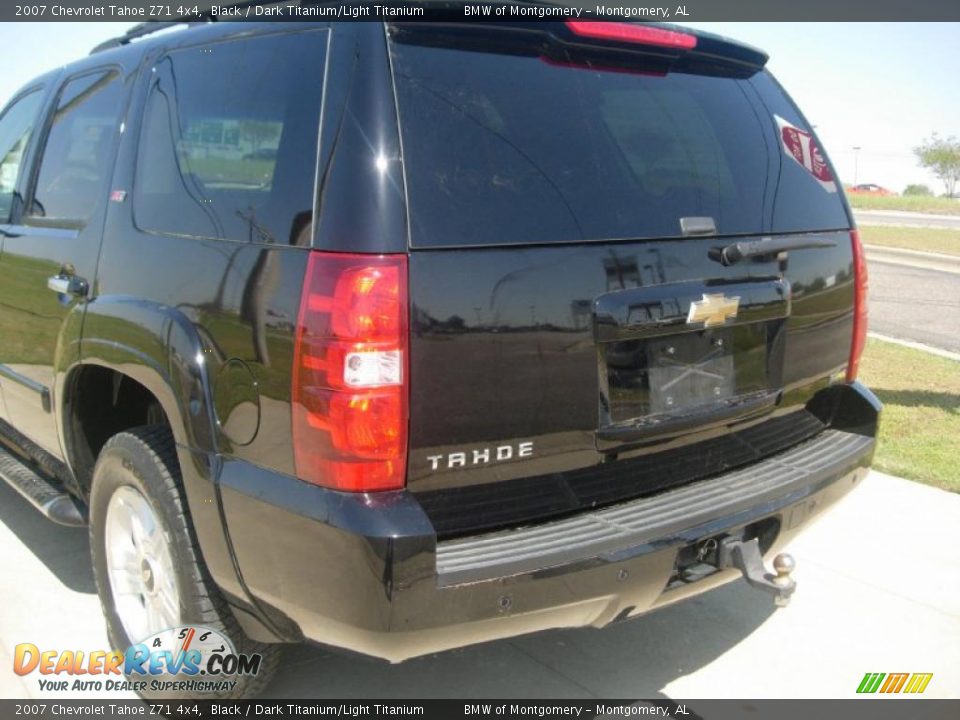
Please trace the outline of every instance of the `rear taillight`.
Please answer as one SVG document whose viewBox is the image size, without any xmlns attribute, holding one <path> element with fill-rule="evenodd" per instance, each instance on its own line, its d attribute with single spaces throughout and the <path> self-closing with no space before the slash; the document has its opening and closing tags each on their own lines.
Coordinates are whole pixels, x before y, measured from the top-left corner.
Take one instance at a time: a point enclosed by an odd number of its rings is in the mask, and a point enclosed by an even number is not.
<svg viewBox="0 0 960 720">
<path fill-rule="evenodd" d="M 292 432 L 296 473 L 302 480 L 339 490 L 361 492 L 403 488 L 405 479 L 408 405 L 406 375 L 408 319 L 407 308 L 407 261 L 405 255 L 356 255 L 313 251 L 309 256 L 297 323 L 292 384 Z"/>
<path fill-rule="evenodd" d="M 685 33 L 650 26 L 615 22 L 595 21 L 566 21 L 566 26 L 576 35 L 587 38 L 617 42 L 633 43 L 685 50 L 690 50 L 696 47 L 697 43 L 696 36 Z"/>
<path fill-rule="evenodd" d="M 860 359 L 864 349 L 866 340 L 868 319 L 867 302 L 868 276 L 865 256 L 858 230 L 852 230 L 851 235 L 855 292 L 854 293 L 854 312 L 853 335 L 846 376 L 848 382 L 854 381 L 857 376 Z"/>
</svg>

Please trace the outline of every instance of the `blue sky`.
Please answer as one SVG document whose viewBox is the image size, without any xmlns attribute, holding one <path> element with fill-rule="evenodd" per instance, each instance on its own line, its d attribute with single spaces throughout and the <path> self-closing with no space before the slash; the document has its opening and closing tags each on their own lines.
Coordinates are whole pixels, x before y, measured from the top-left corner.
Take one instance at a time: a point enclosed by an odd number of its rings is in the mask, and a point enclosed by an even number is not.
<svg viewBox="0 0 960 720">
<path fill-rule="evenodd" d="M 818 133 L 843 182 L 854 182 L 855 146 L 861 146 L 857 172 L 858 182 L 874 182 L 901 192 L 908 183 L 926 183 L 939 194 L 944 191 L 941 183 L 917 165 L 911 149 L 936 130 L 941 136 L 960 135 L 960 23 L 690 23 L 696 27 L 747 42 L 770 53 L 769 68 L 795 100 Z"/>
<path fill-rule="evenodd" d="M 940 194 L 943 185 L 918 166 L 910 149 L 935 130 L 944 136 L 960 133 L 960 23 L 691 23 L 691 25 L 742 40 L 766 50 L 771 56 L 769 66 L 815 127 L 843 182 L 854 181 L 855 146 L 860 146 L 857 176 L 858 182 L 875 182 L 901 192 L 907 183 L 925 183 Z M 2 105 L 20 86 L 34 76 L 87 53 L 98 42 L 124 32 L 130 23 L 0 23 L 0 45 L 3 49 L 0 77 L 0 101 Z"/>
</svg>

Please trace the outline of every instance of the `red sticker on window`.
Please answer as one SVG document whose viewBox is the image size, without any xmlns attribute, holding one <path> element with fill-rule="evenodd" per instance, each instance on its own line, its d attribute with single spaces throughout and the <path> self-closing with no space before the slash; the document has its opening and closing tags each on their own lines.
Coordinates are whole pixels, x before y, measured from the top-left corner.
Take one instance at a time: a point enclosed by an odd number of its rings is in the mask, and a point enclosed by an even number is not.
<svg viewBox="0 0 960 720">
<path fill-rule="evenodd" d="M 820 185 L 828 192 L 836 192 L 836 186 L 833 176 L 815 139 L 811 134 L 792 125 L 782 118 L 774 115 L 779 129 L 782 145 L 785 153 L 810 172 Z"/>
</svg>

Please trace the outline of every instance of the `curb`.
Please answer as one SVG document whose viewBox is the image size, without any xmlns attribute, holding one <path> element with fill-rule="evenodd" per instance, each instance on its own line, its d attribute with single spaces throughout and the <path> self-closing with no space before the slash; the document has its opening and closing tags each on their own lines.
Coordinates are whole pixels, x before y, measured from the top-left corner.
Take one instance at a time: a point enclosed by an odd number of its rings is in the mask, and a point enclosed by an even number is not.
<svg viewBox="0 0 960 720">
<path fill-rule="evenodd" d="M 872 214 L 889 215 L 897 218 L 919 220 L 929 219 L 938 220 L 955 221 L 960 220 L 960 215 L 954 214 L 947 214 L 927 213 L 915 211 L 891 210 L 872 208 L 874 209 L 860 208 L 852 207 L 854 215 L 860 214 L 867 215 Z"/>
<path fill-rule="evenodd" d="M 941 253 L 878 245 L 864 243 L 863 248 L 868 251 L 879 252 L 886 252 L 897 255 L 901 255 L 934 261 L 943 261 L 960 265 L 960 255 L 954 255 L 945 253 Z"/>
<path fill-rule="evenodd" d="M 938 253 L 933 253 L 865 244 L 864 247 L 868 263 L 879 263 L 902 266 L 951 274 L 960 275 L 960 257 Z"/>
<path fill-rule="evenodd" d="M 948 359 L 960 362 L 960 353 L 953 352 L 921 343 L 902 339 L 874 332 L 867 332 L 868 337 L 874 339 L 918 350 Z"/>
</svg>

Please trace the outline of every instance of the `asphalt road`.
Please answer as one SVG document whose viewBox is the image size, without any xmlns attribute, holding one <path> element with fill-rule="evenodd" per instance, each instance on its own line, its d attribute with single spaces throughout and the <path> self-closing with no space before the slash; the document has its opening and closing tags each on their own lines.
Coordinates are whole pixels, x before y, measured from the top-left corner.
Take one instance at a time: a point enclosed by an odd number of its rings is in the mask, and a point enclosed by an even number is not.
<svg viewBox="0 0 960 720">
<path fill-rule="evenodd" d="M 926 227 L 960 229 L 960 216 L 941 215 L 898 211 L 854 210 L 854 215 L 859 225 L 878 225 L 908 227 Z"/>
<path fill-rule="evenodd" d="M 954 271 L 950 272 L 923 267 L 927 262 L 914 256 L 867 250 L 869 281 L 868 307 L 870 331 L 920 343 L 960 354 L 960 260 L 956 261 Z"/>
<path fill-rule="evenodd" d="M 788 609 L 775 610 L 770 597 L 738 581 L 700 597 L 606 629 L 557 630 L 416 659 L 397 666 L 306 646 L 292 647 L 266 695 L 277 698 L 501 697 L 506 698 L 852 698 L 865 672 L 934 672 L 925 697 L 960 697 L 960 555 L 956 551 L 956 518 L 960 516 L 960 496 L 874 472 L 849 496 L 788 549 L 796 555 L 798 591 Z M 15 644 L 29 641 L 44 649 L 93 651 L 107 648 L 102 619 L 91 576 L 86 531 L 50 524 L 4 484 L 0 482 L 0 543 L 5 571 L 0 575 L 0 698 L 77 697 L 76 693 L 40 691 L 38 672 L 20 678 L 11 671 Z"/>
</svg>

